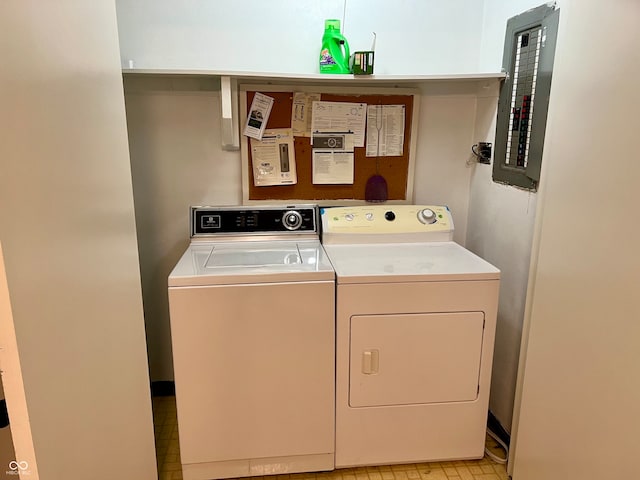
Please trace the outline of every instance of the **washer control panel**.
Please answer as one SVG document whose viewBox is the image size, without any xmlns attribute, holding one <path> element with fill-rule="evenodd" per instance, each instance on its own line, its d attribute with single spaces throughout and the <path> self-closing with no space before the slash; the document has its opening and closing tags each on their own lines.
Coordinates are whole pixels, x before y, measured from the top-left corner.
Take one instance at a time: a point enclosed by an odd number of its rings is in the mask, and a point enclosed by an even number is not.
<svg viewBox="0 0 640 480">
<path fill-rule="evenodd" d="M 292 205 L 290 206 L 249 206 L 227 207 L 191 207 L 191 237 L 223 235 L 256 235 L 304 233 L 318 233 L 318 208 L 314 205 Z"/>
<path fill-rule="evenodd" d="M 369 235 L 390 234 L 438 234 L 439 239 L 453 234 L 453 221 L 448 207 L 444 206 L 412 205 L 372 205 L 370 206 L 321 208 L 321 216 L 323 228 L 323 234 L 337 235 L 344 234 L 354 235 L 363 234 Z"/>
</svg>

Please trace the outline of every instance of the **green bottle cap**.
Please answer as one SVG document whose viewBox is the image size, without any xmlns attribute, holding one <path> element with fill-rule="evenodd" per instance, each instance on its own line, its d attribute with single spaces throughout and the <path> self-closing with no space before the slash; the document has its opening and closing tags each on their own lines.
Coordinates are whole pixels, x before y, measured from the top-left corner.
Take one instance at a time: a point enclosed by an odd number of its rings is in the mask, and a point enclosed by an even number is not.
<svg viewBox="0 0 640 480">
<path fill-rule="evenodd" d="M 336 19 L 328 19 L 326 20 L 325 21 L 325 30 L 331 29 L 340 30 L 340 20 Z"/>
</svg>

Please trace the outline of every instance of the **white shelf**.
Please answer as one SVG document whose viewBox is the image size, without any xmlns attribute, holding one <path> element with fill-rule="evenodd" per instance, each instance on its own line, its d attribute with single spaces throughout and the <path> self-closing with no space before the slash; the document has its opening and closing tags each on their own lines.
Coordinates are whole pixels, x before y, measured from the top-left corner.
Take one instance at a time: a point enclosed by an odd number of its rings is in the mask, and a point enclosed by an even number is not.
<svg viewBox="0 0 640 480">
<path fill-rule="evenodd" d="M 464 94 L 493 91 L 496 96 L 498 82 L 506 77 L 505 73 L 483 73 L 416 75 L 363 75 L 341 74 L 311 74 L 289 73 L 176 69 L 145 69 L 127 68 L 122 70 L 123 75 L 130 85 L 142 77 L 148 89 L 151 78 L 159 89 L 167 88 L 171 90 L 176 88 L 176 79 L 190 79 L 186 83 L 191 83 L 192 78 L 198 80 L 196 89 L 203 87 L 201 79 L 209 84 L 204 89 L 218 88 L 210 84 L 219 82 L 221 100 L 222 148 L 228 150 L 235 150 L 239 149 L 238 84 L 268 85 L 272 86 L 283 85 L 322 84 L 326 89 L 329 84 L 340 88 L 365 86 L 406 87 L 418 88 L 424 92 L 447 94 L 457 93 Z"/>
<path fill-rule="evenodd" d="M 500 80 L 505 78 L 505 74 L 501 72 L 454 74 L 417 75 L 363 75 L 341 74 L 323 74 L 315 73 L 311 74 L 291 73 L 232 71 L 174 69 L 145 69 L 127 68 L 122 70 L 124 75 L 139 75 L 201 77 L 230 77 L 242 81 L 249 81 L 266 82 L 281 81 L 314 82 L 323 81 L 335 83 L 376 83 L 413 84 L 427 82 L 472 81 L 493 80 Z"/>
</svg>

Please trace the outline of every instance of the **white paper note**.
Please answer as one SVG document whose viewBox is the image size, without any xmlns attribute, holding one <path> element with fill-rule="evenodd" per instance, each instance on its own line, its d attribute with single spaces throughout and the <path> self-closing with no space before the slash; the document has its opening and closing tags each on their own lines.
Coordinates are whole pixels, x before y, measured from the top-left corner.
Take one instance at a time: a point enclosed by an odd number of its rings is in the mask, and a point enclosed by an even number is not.
<svg viewBox="0 0 640 480">
<path fill-rule="evenodd" d="M 350 152 L 324 151 L 313 150 L 312 157 L 312 180 L 313 184 L 353 184 L 354 180 L 354 154 Z"/>
<path fill-rule="evenodd" d="M 354 180 L 354 133 L 314 132 L 312 138 L 312 183 L 317 184 L 353 184 Z"/>
<path fill-rule="evenodd" d="M 337 102 L 317 101 L 313 103 L 311 128 L 312 132 L 352 132 L 354 135 L 354 147 L 364 147 L 364 140 L 367 104 L 361 103 Z"/>
<path fill-rule="evenodd" d="M 301 136 L 310 137 L 311 135 L 312 106 L 314 101 L 320 101 L 321 95 L 320 93 L 294 92 L 293 101 L 291 120 L 291 124 L 294 136 Z"/>
<path fill-rule="evenodd" d="M 405 105 L 369 105 L 367 111 L 367 136 L 366 157 L 385 156 L 402 156 L 403 152 L 405 121 Z"/>
<path fill-rule="evenodd" d="M 258 92 L 256 92 L 253 99 L 243 134 L 249 137 L 260 140 L 263 136 L 274 101 L 274 99 Z"/>
<path fill-rule="evenodd" d="M 254 181 L 255 186 L 288 185 L 297 183 L 294 142 L 292 129 L 270 129 L 265 130 L 261 140 L 251 138 L 251 151 Z"/>
</svg>

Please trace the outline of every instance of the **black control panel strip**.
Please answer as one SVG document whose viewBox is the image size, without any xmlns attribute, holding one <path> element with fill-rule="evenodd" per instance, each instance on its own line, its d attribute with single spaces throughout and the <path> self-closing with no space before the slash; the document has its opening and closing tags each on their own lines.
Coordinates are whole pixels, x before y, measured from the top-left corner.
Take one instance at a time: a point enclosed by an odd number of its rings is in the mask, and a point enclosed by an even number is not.
<svg viewBox="0 0 640 480">
<path fill-rule="evenodd" d="M 318 233 L 318 208 L 314 205 L 294 205 L 290 206 L 267 207 L 263 206 L 250 207 L 246 206 L 236 207 L 191 207 L 191 236 L 238 235 L 255 235 L 309 233 Z"/>
</svg>

